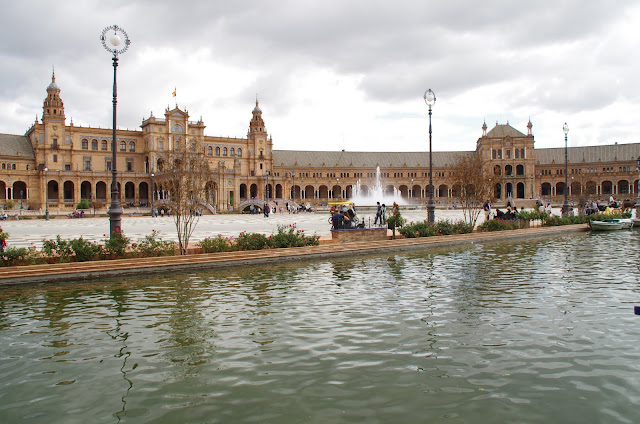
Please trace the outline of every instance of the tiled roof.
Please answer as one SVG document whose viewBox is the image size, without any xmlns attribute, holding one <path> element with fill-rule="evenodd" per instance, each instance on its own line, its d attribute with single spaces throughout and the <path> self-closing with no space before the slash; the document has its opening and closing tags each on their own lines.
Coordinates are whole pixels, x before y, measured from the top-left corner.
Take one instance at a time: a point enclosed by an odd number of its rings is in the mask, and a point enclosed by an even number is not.
<svg viewBox="0 0 640 424">
<path fill-rule="evenodd" d="M 619 144 L 596 146 L 568 147 L 568 160 L 569 164 L 584 163 L 611 162 L 624 161 L 635 161 L 640 155 L 640 143 L 633 143 L 629 144 Z M 565 150 L 562 146 L 561 148 L 551 148 L 535 149 L 535 158 L 536 164 L 544 165 L 564 163 L 565 157 Z"/>
<path fill-rule="evenodd" d="M 23 135 L 0 134 L 0 156 L 11 157 L 33 158 L 35 157 L 32 145 L 28 137 Z"/>
<path fill-rule="evenodd" d="M 522 137 L 526 137 L 526 135 L 519 131 L 514 128 L 508 124 L 498 124 L 487 133 L 487 137 L 492 138 L 503 138 L 508 136 L 516 138 Z"/>
<path fill-rule="evenodd" d="M 426 168 L 430 165 L 428 152 L 385 152 L 317 151 L 273 150 L 273 162 L 275 167 L 314 167 L 337 168 L 374 168 L 378 165 L 382 168 L 393 167 Z M 461 156 L 469 155 L 475 152 L 459 152 L 433 152 L 433 166 L 441 168 L 454 165 Z"/>
</svg>

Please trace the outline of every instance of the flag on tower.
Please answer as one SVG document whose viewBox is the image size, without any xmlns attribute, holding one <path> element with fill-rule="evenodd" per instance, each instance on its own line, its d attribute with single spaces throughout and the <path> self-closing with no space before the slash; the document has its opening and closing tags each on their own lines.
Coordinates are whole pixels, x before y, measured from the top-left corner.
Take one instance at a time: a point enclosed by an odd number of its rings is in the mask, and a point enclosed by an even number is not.
<svg viewBox="0 0 640 424">
<path fill-rule="evenodd" d="M 175 87 L 174 86 L 174 90 L 172 94 L 173 97 L 176 97 L 177 93 L 177 91 Z"/>
</svg>

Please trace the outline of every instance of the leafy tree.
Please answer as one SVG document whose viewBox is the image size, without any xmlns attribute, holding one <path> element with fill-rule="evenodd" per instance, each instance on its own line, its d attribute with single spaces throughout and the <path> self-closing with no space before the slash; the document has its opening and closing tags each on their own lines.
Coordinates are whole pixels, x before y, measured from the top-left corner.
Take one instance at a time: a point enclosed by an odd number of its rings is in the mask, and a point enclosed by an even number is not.
<svg viewBox="0 0 640 424">
<path fill-rule="evenodd" d="M 181 147 L 178 141 L 175 149 L 165 152 L 164 156 L 159 161 L 155 180 L 169 195 L 165 202 L 173 217 L 176 227 L 178 239 L 178 248 L 181 255 L 186 255 L 189 240 L 199 220 L 200 215 L 211 199 L 210 187 L 212 187 L 213 173 L 206 159 L 204 159 L 196 147 L 196 143 L 193 139 L 188 147 L 183 143 Z"/>
<path fill-rule="evenodd" d="M 493 193 L 491 175 L 488 169 L 484 169 L 482 158 L 480 153 L 475 152 L 468 155 L 462 155 L 458 161 L 453 167 L 453 174 L 452 183 L 459 188 L 457 194 L 463 213 L 465 223 L 475 226 L 478 218 L 483 209 L 483 205 L 487 200 L 491 201 Z"/>
</svg>

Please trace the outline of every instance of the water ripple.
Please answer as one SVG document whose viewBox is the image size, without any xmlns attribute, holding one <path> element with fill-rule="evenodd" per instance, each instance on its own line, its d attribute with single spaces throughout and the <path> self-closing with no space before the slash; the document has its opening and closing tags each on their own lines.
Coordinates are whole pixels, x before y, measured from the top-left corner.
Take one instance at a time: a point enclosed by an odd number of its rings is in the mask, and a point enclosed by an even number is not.
<svg viewBox="0 0 640 424">
<path fill-rule="evenodd" d="M 640 328 L 632 310 L 640 297 L 637 255 L 609 253 L 637 248 L 640 231 L 601 236 L 584 234 L 517 243 L 476 244 L 470 247 L 291 264 L 157 276 L 137 279 L 0 289 L 0 413 L 10 422 L 283 422 L 388 422 L 393 420 L 423 422 L 427 415 L 435 421 L 464 422 L 637 422 L 636 404 L 640 403 L 640 355 L 636 348 Z"/>
</svg>

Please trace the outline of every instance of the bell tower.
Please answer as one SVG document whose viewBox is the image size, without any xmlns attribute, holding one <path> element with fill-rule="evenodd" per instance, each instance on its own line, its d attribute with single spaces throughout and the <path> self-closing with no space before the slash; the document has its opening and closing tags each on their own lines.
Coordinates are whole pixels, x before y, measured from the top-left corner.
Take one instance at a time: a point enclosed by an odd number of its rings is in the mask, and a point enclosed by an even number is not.
<svg viewBox="0 0 640 424">
<path fill-rule="evenodd" d="M 60 89 L 56 82 L 55 71 L 52 72 L 51 82 L 46 89 L 47 95 L 43 102 L 42 126 L 44 131 L 42 141 L 35 146 L 36 157 L 39 163 L 52 170 L 59 170 L 64 169 L 65 162 L 62 156 L 62 146 L 70 145 L 70 140 L 66 140 L 69 136 L 66 131 L 64 105 L 60 97 Z"/>
<path fill-rule="evenodd" d="M 48 120 L 60 122 L 64 123 L 65 119 L 64 112 L 64 105 L 60 97 L 60 89 L 55 81 L 55 71 L 52 72 L 52 80 L 47 89 L 47 96 L 43 103 L 43 121 Z"/>
<path fill-rule="evenodd" d="M 251 119 L 247 136 L 248 140 L 250 156 L 250 163 L 252 174 L 256 176 L 261 176 L 270 174 L 272 167 L 272 139 L 268 136 L 259 103 L 256 97 L 256 104 L 252 112 L 252 119 Z"/>
</svg>

